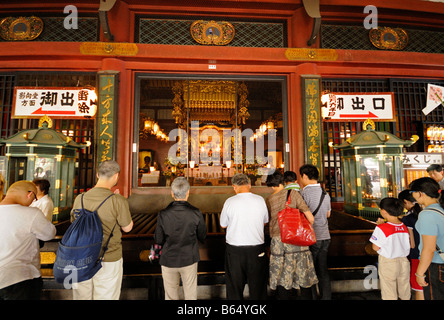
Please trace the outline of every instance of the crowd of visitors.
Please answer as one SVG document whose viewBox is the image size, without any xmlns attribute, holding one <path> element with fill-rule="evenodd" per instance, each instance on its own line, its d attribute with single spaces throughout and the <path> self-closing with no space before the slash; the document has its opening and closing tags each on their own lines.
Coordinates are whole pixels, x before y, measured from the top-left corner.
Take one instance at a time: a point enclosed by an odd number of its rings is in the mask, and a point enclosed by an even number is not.
<svg viewBox="0 0 444 320">
<path fill-rule="evenodd" d="M 298 290 L 301 299 L 317 299 L 330 300 L 332 296 L 327 259 L 331 239 L 327 220 L 331 214 L 331 199 L 319 183 L 319 170 L 314 165 L 304 165 L 299 170 L 301 186 L 297 182 L 297 174 L 291 171 L 283 173 L 277 170 L 267 176 L 266 184 L 273 192 L 266 198 L 251 192 L 250 178 L 241 172 L 231 178 L 235 194 L 224 202 L 220 217 L 220 226 L 226 230 L 225 265 L 226 296 L 231 300 L 243 300 L 246 284 L 249 298 L 259 300 L 268 298 L 268 287 L 278 299 L 290 299 L 292 290 Z M 369 241 L 378 255 L 378 273 L 382 300 L 410 300 L 412 290 L 416 300 L 444 300 L 444 285 L 440 278 L 444 267 L 444 198 L 441 193 L 442 166 L 428 169 L 430 176 L 415 180 L 396 197 L 386 197 L 379 202 L 381 216 Z M 0 203 L 0 300 L 39 299 L 42 288 L 40 265 L 39 244 L 54 238 L 56 231 L 51 219 L 54 206 L 48 195 L 50 186 L 47 180 L 40 179 L 33 181 L 18 181 L 11 185 Z M 176 178 L 171 185 L 172 202 L 158 214 L 154 240 L 160 249 L 160 262 L 166 300 L 178 300 L 181 282 L 186 300 L 196 300 L 199 256 L 199 243 L 205 242 L 207 231 L 202 212 L 188 202 L 190 186 L 186 178 Z M 120 168 L 116 161 L 106 161 L 99 164 L 96 185 L 73 202 L 71 221 L 77 219 L 73 212 L 82 205 L 91 209 L 104 202 L 97 211 L 102 223 L 104 239 L 109 238 L 101 269 L 90 279 L 73 286 L 73 298 L 78 300 L 119 299 L 122 283 L 123 266 L 121 236 L 132 229 L 133 224 L 127 200 L 122 196 L 111 191 L 119 179 Z M 313 227 L 317 242 L 308 246 L 295 245 L 282 242 L 278 216 L 288 203 L 291 208 L 298 208 Z"/>
</svg>

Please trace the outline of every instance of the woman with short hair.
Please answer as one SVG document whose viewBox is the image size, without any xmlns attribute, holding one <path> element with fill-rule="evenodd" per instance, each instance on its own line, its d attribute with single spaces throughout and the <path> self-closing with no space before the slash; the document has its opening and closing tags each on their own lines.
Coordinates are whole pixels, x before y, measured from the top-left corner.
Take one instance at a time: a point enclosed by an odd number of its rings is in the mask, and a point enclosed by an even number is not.
<svg viewBox="0 0 444 320">
<path fill-rule="evenodd" d="M 306 217 L 312 225 L 315 219 L 299 192 L 295 190 L 286 190 L 284 187 L 284 179 L 283 174 L 276 170 L 273 174 L 268 175 L 266 182 L 268 186 L 272 188 L 274 192 L 268 197 L 266 201 L 270 216 L 270 223 L 269 223 L 271 242 L 270 247 L 270 289 L 276 290 L 277 298 L 284 300 L 289 299 L 291 289 L 300 289 L 302 298 L 309 300 L 313 299 L 312 290 L 312 286 L 318 283 L 312 256 L 308 246 L 299 246 L 288 244 L 282 242 L 278 220 L 278 213 L 285 208 L 288 192 L 291 200 L 290 207 L 299 209 Z"/>
</svg>

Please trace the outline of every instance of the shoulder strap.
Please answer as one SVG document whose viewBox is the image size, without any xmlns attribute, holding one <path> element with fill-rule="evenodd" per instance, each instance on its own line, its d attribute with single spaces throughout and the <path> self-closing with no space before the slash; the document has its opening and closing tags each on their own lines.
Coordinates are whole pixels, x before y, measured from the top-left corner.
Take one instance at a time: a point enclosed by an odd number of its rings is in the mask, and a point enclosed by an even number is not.
<svg viewBox="0 0 444 320">
<path fill-rule="evenodd" d="M 99 211 L 98 210 L 108 198 L 109 198 L 115 194 L 113 192 L 112 194 L 105 198 L 96 209 L 95 211 Z M 82 193 L 81 198 L 81 205 L 83 211 L 84 208 L 83 197 L 85 193 Z"/>
<path fill-rule="evenodd" d="M 444 212 L 438 209 L 434 208 L 429 208 L 425 210 L 429 210 L 437 212 L 444 216 Z"/>
<path fill-rule="evenodd" d="M 437 212 L 444 216 L 444 212 L 438 209 L 434 208 L 429 208 L 426 210 L 429 210 Z M 436 243 L 436 249 L 439 253 L 443 253 L 442 251 Z"/>
<path fill-rule="evenodd" d="M 312 213 L 313 216 L 315 216 L 320 208 L 321 204 L 322 205 L 324 198 L 326 194 L 326 191 L 322 188 L 321 187 L 322 192 L 319 204 L 315 211 L 313 212 Z"/>
<path fill-rule="evenodd" d="M 114 193 L 111 194 L 103 200 L 100 204 L 96 209 L 95 211 L 99 211 L 98 210 L 110 197 L 114 195 Z M 83 202 L 83 197 L 82 196 L 82 201 Z M 84 203 L 82 203 L 82 208 L 83 206 L 83 204 Z"/>
<path fill-rule="evenodd" d="M 117 221 L 116 223 L 111 231 L 110 236 L 109 236 L 107 241 L 104 246 L 103 251 L 98 261 L 102 261 L 104 257 L 106 250 L 107 252 L 109 242 L 113 235 L 113 232 L 117 224 Z"/>
<path fill-rule="evenodd" d="M 113 232 L 117 224 L 117 222 L 116 222 L 112 229 L 107 241 L 104 246 L 103 251 L 98 261 L 102 261 L 106 252 L 107 251 L 109 242 L 113 235 Z M 102 204 L 112 196 L 115 194 L 113 192 L 112 194 L 105 198 L 102 202 L 97 208 L 96 211 L 102 206 Z"/>
<path fill-rule="evenodd" d="M 76 220 L 79 216 L 81 211 L 82 213 L 84 209 L 83 199 L 84 193 L 82 193 L 81 196 L 81 210 L 77 209 L 74 210 L 74 216 Z"/>
<path fill-rule="evenodd" d="M 290 195 L 292 190 L 290 188 L 287 192 L 287 196 L 286 200 L 285 205 L 288 206 L 291 204 L 291 199 Z"/>
<path fill-rule="evenodd" d="M 81 198 L 81 205 L 83 211 L 84 208 L 83 199 L 84 193 L 82 193 Z"/>
</svg>

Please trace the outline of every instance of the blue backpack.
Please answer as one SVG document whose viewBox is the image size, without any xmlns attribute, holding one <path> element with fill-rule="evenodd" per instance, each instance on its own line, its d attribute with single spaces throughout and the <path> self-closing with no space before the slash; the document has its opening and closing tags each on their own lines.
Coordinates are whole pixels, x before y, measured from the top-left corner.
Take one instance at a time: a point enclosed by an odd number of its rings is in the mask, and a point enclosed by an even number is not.
<svg viewBox="0 0 444 320">
<path fill-rule="evenodd" d="M 102 246 L 103 238 L 103 230 L 102 223 L 97 212 L 104 202 L 114 194 L 109 195 L 93 212 L 85 209 L 83 203 L 83 193 L 81 200 L 81 209 L 74 210 L 75 220 L 68 228 L 59 244 L 56 254 L 56 258 L 53 267 L 53 272 L 55 280 L 60 283 L 64 283 L 65 279 L 74 283 L 80 282 L 91 279 L 101 268 L 101 261 L 104 255 L 114 231 L 115 225 L 112 230 L 109 238 L 105 245 L 102 255 L 99 257 Z"/>
</svg>

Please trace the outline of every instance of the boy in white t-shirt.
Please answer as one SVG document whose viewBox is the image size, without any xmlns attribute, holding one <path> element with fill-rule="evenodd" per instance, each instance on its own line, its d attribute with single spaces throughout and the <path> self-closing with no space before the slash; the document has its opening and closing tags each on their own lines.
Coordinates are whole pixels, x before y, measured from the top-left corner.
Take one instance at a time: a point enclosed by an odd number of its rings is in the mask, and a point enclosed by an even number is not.
<svg viewBox="0 0 444 320">
<path fill-rule="evenodd" d="M 402 201 L 396 198 L 388 197 L 381 200 L 379 207 L 380 207 L 382 216 L 387 222 L 384 223 L 382 219 L 378 219 L 377 225 L 370 239 L 373 249 L 379 254 L 378 259 L 378 272 L 380 284 L 381 294 L 383 300 L 410 300 L 411 294 L 410 281 L 409 283 L 410 273 L 410 265 L 407 257 L 410 251 L 410 236 L 407 228 L 401 221 L 399 217 L 403 214 L 403 206 Z"/>
</svg>

